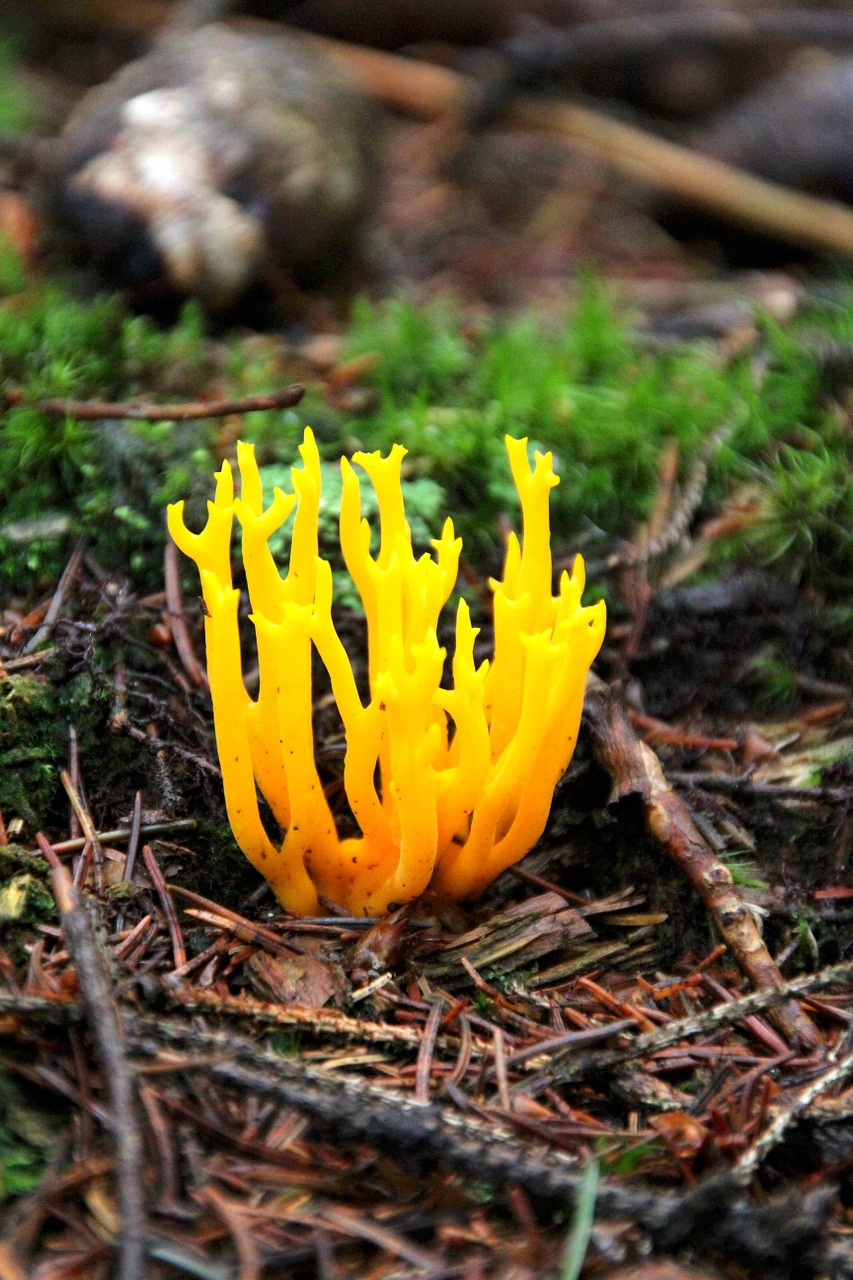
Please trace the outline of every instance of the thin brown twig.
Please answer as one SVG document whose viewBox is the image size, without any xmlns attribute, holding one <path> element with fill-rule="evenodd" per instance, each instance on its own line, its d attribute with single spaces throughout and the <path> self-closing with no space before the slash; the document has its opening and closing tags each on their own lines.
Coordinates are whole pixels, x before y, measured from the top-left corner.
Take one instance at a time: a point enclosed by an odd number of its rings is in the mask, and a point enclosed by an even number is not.
<svg viewBox="0 0 853 1280">
<path fill-rule="evenodd" d="M 85 909 L 64 867 L 43 834 L 38 832 L 37 843 L 50 869 L 50 876 L 66 944 L 73 961 L 88 1021 L 98 1050 L 106 1093 L 109 1100 L 109 1124 L 115 1145 L 117 1191 L 123 1227 L 117 1245 L 117 1280 L 144 1280 L 146 1269 L 147 1216 L 143 1188 L 143 1147 L 136 1107 L 134 1073 L 125 1054 L 123 1025 L 111 988 L 107 959 L 102 954 Z"/>
<path fill-rule="evenodd" d="M 225 931 L 242 942 L 248 942 L 281 957 L 292 957 L 298 948 L 289 946 L 262 926 L 247 920 L 234 919 L 234 914 L 223 908 L 220 912 L 202 908 L 186 907 L 184 913 L 203 924 Z"/>
<path fill-rule="evenodd" d="M 518 1087 L 519 1091 L 532 1094 L 557 1082 L 564 1083 L 592 1074 L 613 1070 L 628 1062 L 653 1055 L 683 1040 L 702 1035 L 708 1036 L 744 1020 L 753 1014 L 769 1011 L 791 1000 L 836 984 L 849 983 L 853 978 L 853 962 L 848 961 L 832 967 L 785 982 L 779 987 L 751 993 L 697 1014 L 670 1023 L 662 1027 L 634 1038 L 627 1047 L 600 1050 L 582 1054 L 558 1055 L 547 1069 L 534 1078 L 523 1081 Z"/>
<path fill-rule="evenodd" d="M 140 421 L 188 421 L 292 407 L 302 399 L 306 388 L 298 383 L 270 393 L 220 400 L 158 405 L 147 403 L 85 401 L 61 398 L 46 398 L 34 402 L 34 407 L 47 414 L 64 416 L 91 421 L 110 419 Z"/>
<path fill-rule="evenodd" d="M 69 744 L 68 757 L 68 773 L 74 788 L 79 791 L 80 784 L 78 739 L 76 728 L 72 723 L 68 725 L 68 740 Z M 78 815 L 73 804 L 70 804 L 69 823 L 70 838 L 79 837 L 81 829 Z"/>
<path fill-rule="evenodd" d="M 655 752 L 637 736 L 616 693 L 597 678 L 590 677 L 584 713 L 592 736 L 593 753 L 612 779 L 611 803 L 632 795 L 639 796 L 649 833 L 692 885 L 710 913 L 719 932 L 755 989 L 784 986 L 783 978 L 755 924 L 752 914 L 735 888 L 730 870 L 718 859 L 693 822 L 688 806 L 670 787 Z M 793 1000 L 774 1009 L 773 1019 L 785 1038 L 813 1049 L 822 1043 L 812 1020 Z"/>
<path fill-rule="evenodd" d="M 671 781 L 705 790 L 778 800 L 793 800 L 808 803 L 849 804 L 853 798 L 853 787 L 798 786 L 793 784 L 771 783 L 756 781 L 748 774 L 733 775 L 724 773 L 673 771 L 670 775 Z"/>
<path fill-rule="evenodd" d="M 131 824 L 123 871 L 123 881 L 130 882 L 133 876 L 140 837 L 142 824 L 142 792 L 138 789 L 135 794 L 131 820 Z M 124 925 L 124 913 L 119 911 L 115 926 L 116 932 L 120 932 Z"/>
<path fill-rule="evenodd" d="M 510 1112 L 512 1108 L 509 1086 L 507 1062 L 506 1042 L 503 1030 L 498 1026 L 494 1026 L 493 1034 L 494 1071 L 500 1107 L 504 1112 Z"/>
<path fill-rule="evenodd" d="M 668 512 L 661 528 L 646 540 L 624 546 L 612 554 L 606 562 L 608 568 L 626 567 L 634 565 L 642 566 L 659 559 L 678 544 L 686 533 L 703 499 L 706 489 L 710 463 L 713 457 L 729 440 L 735 428 L 735 419 L 724 423 L 707 437 L 686 478 L 682 492 Z"/>
<path fill-rule="evenodd" d="M 662 742 L 702 750 L 716 750 L 730 752 L 736 751 L 740 744 L 737 739 L 705 735 L 679 729 L 655 718 L 628 708 L 627 715 L 631 724 L 646 735 L 649 742 Z"/>
<path fill-rule="evenodd" d="M 744 1019 L 744 1025 L 760 1043 L 774 1055 L 782 1056 L 788 1051 L 788 1047 L 778 1034 L 757 1015 L 751 1015 Z M 725 987 L 708 973 L 703 973 L 702 978 L 703 985 L 719 1000 L 730 1003 L 734 998 Z"/>
<path fill-rule="evenodd" d="M 438 1270 L 439 1259 L 406 1239 L 398 1233 L 390 1230 L 369 1217 L 338 1206 L 327 1206 L 321 1212 L 321 1220 L 334 1230 L 369 1241 L 410 1263 L 428 1276 Z"/>
<path fill-rule="evenodd" d="M 4 674 L 11 674 L 38 665 L 43 661 L 54 655 L 56 651 L 55 647 L 50 647 L 27 655 L 9 659 L 0 660 L 0 677 Z"/>
<path fill-rule="evenodd" d="M 159 1191 L 158 1202 L 160 1208 L 166 1212 L 174 1212 L 178 1201 L 178 1185 L 174 1150 L 170 1141 L 168 1127 L 162 1112 L 157 1094 L 148 1085 L 139 1085 L 139 1095 L 157 1151 L 159 1165 L 158 1176 Z"/>
<path fill-rule="evenodd" d="M 69 798 L 72 808 L 76 814 L 87 842 L 91 847 L 95 869 L 96 885 L 98 893 L 102 893 L 104 888 L 103 869 L 103 849 L 90 815 L 81 795 L 75 786 L 67 771 L 63 770 L 60 775 L 62 784 Z"/>
<path fill-rule="evenodd" d="M 177 819 L 169 821 L 144 824 L 140 827 L 140 835 L 150 836 L 194 829 L 197 825 L 196 819 Z M 132 828 L 122 827 L 94 833 L 102 845 L 109 845 L 129 839 L 132 834 Z M 55 842 L 52 847 L 57 855 L 76 852 L 82 849 L 88 841 L 87 836 L 74 839 Z"/>
<path fill-rule="evenodd" d="M 132 724 L 126 724 L 126 732 L 137 741 L 146 744 L 153 752 L 169 751 L 191 763 L 200 770 L 221 779 L 221 771 L 219 766 L 179 745 L 175 742 L 163 739 L 154 733 L 150 734 Z"/>
<path fill-rule="evenodd" d="M 790 1100 L 782 1104 L 771 1122 L 741 1157 L 735 1167 L 735 1176 L 740 1185 L 748 1185 L 770 1152 L 783 1138 L 786 1132 L 796 1121 L 821 1095 L 849 1077 L 853 1071 L 853 1054 L 847 1054 L 843 1058 L 804 1087 Z"/>
</svg>

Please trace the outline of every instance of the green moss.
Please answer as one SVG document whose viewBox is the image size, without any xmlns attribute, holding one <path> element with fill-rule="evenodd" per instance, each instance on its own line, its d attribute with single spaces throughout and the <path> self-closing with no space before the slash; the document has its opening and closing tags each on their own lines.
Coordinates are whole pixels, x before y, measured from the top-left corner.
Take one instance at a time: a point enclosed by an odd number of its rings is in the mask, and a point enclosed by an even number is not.
<svg viewBox="0 0 853 1280">
<path fill-rule="evenodd" d="M 22 584 L 54 579 L 75 537 L 86 533 L 106 567 L 146 573 L 162 556 L 161 507 L 181 485 L 192 492 L 193 477 L 212 468 L 211 431 L 203 423 L 86 422 L 40 412 L 35 402 L 51 397 L 121 401 L 140 393 L 154 400 L 164 387 L 197 388 L 208 372 L 206 346 L 197 308 L 189 307 L 172 331 L 159 331 L 148 321 L 125 315 L 117 299 L 103 298 L 87 303 L 69 297 L 59 286 L 49 286 L 0 306 L 0 387 L 22 399 L 6 411 L 0 445 L 0 469 L 9 481 L 0 529 L 0 574 Z"/>
<path fill-rule="evenodd" d="M 396 439 L 411 449 L 420 473 L 433 476 L 447 493 L 447 505 L 475 544 L 495 543 L 493 517 L 515 504 L 500 438 L 508 431 L 554 451 L 561 482 L 553 497 L 554 527 L 565 541 L 594 548 L 598 540 L 629 537 L 648 513 L 655 494 L 661 451 L 672 441 L 678 446 L 682 480 L 719 426 L 731 423 L 730 439 L 712 455 L 705 506 L 711 511 L 740 484 L 752 485 L 758 513 L 755 524 L 718 546 L 720 560 L 778 563 L 785 572 L 830 587 L 853 570 L 853 441 L 834 405 L 824 393 L 818 360 L 795 334 L 766 323 L 767 370 L 759 378 L 749 358 L 724 368 L 701 343 L 666 353 L 648 352 L 632 336 L 602 290 L 587 280 L 573 314 L 552 325 L 528 316 L 499 322 L 462 344 L 460 322 L 444 304 L 419 312 L 401 302 L 356 309 L 351 342 L 353 353 L 374 348 L 383 355 L 375 380 L 381 406 L 358 426 L 362 440 L 385 448 Z M 839 328 L 839 311 L 853 332 L 853 290 L 846 289 L 826 324 Z"/>
<path fill-rule="evenodd" d="M 794 332 L 766 323 L 764 368 L 758 372 L 750 356 L 725 367 L 700 343 L 663 353 L 646 350 L 596 282 L 585 280 L 572 313 L 551 322 L 528 315 L 488 322 L 469 332 L 452 304 L 356 303 L 347 340 L 349 352 L 379 351 L 380 359 L 372 379 L 378 406 L 365 417 L 348 419 L 312 389 L 297 409 L 246 415 L 242 435 L 257 442 L 259 459 L 272 477 L 294 462 L 304 423 L 311 422 L 327 462 L 360 447 L 386 450 L 397 440 L 409 450 L 405 471 L 411 510 L 422 519 L 424 536 L 437 533 L 445 514 L 451 514 L 478 569 L 493 569 L 500 555 L 499 516 L 518 514 L 503 445 L 503 434 L 526 435 L 536 447 L 553 450 L 561 482 L 552 499 L 556 551 L 584 550 L 593 560 L 617 539 L 632 537 L 654 502 L 662 450 L 676 443 L 682 482 L 721 424 L 733 428 L 726 444 L 712 453 L 704 510 L 715 513 L 726 498 L 748 486 L 755 512 L 753 524 L 715 544 L 716 563 L 761 561 L 833 595 L 853 569 L 853 439 L 824 384 L 819 361 Z M 237 333 L 213 343 L 199 308 L 189 305 L 171 330 L 126 314 L 114 298 L 82 303 L 58 286 L 31 286 L 26 293 L 0 306 L 0 383 L 23 398 L 7 412 L 0 440 L 0 471 L 12 481 L 0 528 L 0 573 L 27 586 L 53 582 L 76 536 L 85 532 L 101 562 L 143 581 L 159 581 L 165 502 L 185 497 L 190 521 L 201 522 L 225 427 L 219 422 L 90 423 L 46 417 L 32 403 L 42 397 L 186 399 L 208 392 L 213 379 L 224 396 L 267 390 L 294 376 L 275 340 Z M 853 333 L 853 286 L 844 286 L 825 315 L 809 315 L 808 326 Z"/>
<path fill-rule="evenodd" d="M 0 1205 L 33 1191 L 40 1183 L 46 1164 L 56 1151 L 67 1123 L 66 1117 L 51 1102 L 47 1095 L 42 1096 L 30 1087 L 24 1092 L 10 1075 L 0 1075 Z"/>
<path fill-rule="evenodd" d="M 74 724 L 80 745 L 80 769 L 89 783 L 89 802 L 95 806 L 115 785 L 123 796 L 138 773 L 133 764 L 141 749 L 131 739 L 110 734 L 107 723 L 111 708 L 108 671 L 101 672 L 96 657 L 82 670 L 65 671 L 61 661 L 49 664 L 50 678 L 12 675 L 0 683 L 0 805 L 7 824 L 17 817 L 23 820 L 25 837 L 30 843 L 38 830 L 64 829 L 67 821 L 67 801 L 59 776 L 67 761 L 69 725 Z"/>
</svg>

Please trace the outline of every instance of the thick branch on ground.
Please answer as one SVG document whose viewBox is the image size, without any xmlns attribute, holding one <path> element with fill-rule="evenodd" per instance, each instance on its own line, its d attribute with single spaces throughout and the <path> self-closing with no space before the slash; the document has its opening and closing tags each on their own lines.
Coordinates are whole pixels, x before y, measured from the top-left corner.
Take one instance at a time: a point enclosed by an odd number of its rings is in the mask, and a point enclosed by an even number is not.
<svg viewBox="0 0 853 1280">
<path fill-rule="evenodd" d="M 653 188 L 745 228 L 813 251 L 853 255 L 853 211 L 839 203 L 804 195 L 673 143 L 580 105 L 519 96 L 510 101 L 505 115 L 509 123 L 561 135 L 621 173 L 637 178 Z M 387 106 L 427 119 L 470 114 L 479 95 L 475 81 L 445 68 L 317 37 L 317 43 L 355 76 L 364 92 Z"/>
<path fill-rule="evenodd" d="M 309 1116 L 320 1128 L 344 1141 L 375 1148 L 417 1167 L 443 1168 L 502 1189 L 520 1186 L 537 1202 L 571 1202 L 581 1183 L 581 1166 L 558 1151 L 520 1141 L 512 1130 L 432 1103 L 418 1103 L 413 1096 L 329 1072 L 295 1058 L 281 1057 L 233 1035 L 131 1015 L 128 1020 L 130 1048 L 165 1072 L 197 1072 L 237 1090 L 276 1101 Z M 802 1194 L 762 1205 L 748 1202 L 730 1175 L 708 1180 L 682 1194 L 628 1186 L 616 1180 L 601 1179 L 595 1213 L 602 1218 L 629 1218 L 647 1233 L 654 1247 L 672 1250 L 688 1245 L 699 1254 L 737 1255 L 746 1265 L 773 1260 L 780 1278 L 793 1274 L 786 1260 L 795 1259 L 800 1277 L 820 1274 L 825 1247 L 825 1224 L 832 1192 L 821 1191 L 804 1200 Z"/>
<path fill-rule="evenodd" d="M 590 680 L 585 707 L 596 758 L 613 780 L 611 802 L 633 795 L 640 797 L 648 830 L 663 851 L 676 864 L 702 899 L 729 949 L 756 989 L 778 988 L 785 983 L 763 940 L 751 913 L 733 885 L 731 872 L 719 861 L 698 830 L 684 801 L 672 790 L 652 749 L 638 738 L 617 696 L 599 680 Z M 779 1030 L 791 1041 L 813 1048 L 821 1042 L 814 1025 L 796 1002 L 789 1000 L 774 1009 L 771 1015 Z"/>
</svg>

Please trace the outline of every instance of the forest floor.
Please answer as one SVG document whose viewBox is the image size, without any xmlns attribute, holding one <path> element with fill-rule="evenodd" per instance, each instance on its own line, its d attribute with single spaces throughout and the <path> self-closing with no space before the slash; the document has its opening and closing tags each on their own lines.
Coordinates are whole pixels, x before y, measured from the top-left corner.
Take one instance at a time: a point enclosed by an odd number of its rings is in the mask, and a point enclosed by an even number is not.
<svg viewBox="0 0 853 1280">
<path fill-rule="evenodd" d="M 590 164 L 583 182 L 561 143 L 494 129 L 467 152 L 437 125 L 390 126 L 388 178 L 371 233 L 380 261 L 368 301 L 305 293 L 288 326 L 213 325 L 191 304 L 168 326 L 133 314 L 117 295 L 88 296 L 77 278 L 29 259 L 20 204 L 6 205 L 0 310 L 0 471 L 7 479 L 0 548 L 0 1279 L 140 1278 L 515 1278 L 696 1273 L 785 1278 L 853 1274 L 850 1170 L 853 1166 L 853 609 L 853 290 L 841 272 L 805 267 L 723 274 L 665 235 L 635 192 Z M 425 550 L 450 513 L 465 543 L 460 586 L 490 651 L 490 590 L 518 511 L 501 440 L 507 431 L 555 454 L 552 549 L 558 567 L 584 553 L 591 599 L 607 599 L 609 628 L 588 691 L 580 741 L 539 844 L 473 903 L 445 904 L 427 895 L 381 919 L 287 915 L 235 846 L 225 815 L 204 663 L 203 612 L 195 576 L 164 535 L 164 505 L 185 497 L 196 528 L 217 467 L 243 438 L 255 441 L 265 485 L 284 485 L 306 422 L 315 428 L 331 497 L 320 513 L 320 549 L 334 564 L 337 624 L 357 672 L 366 666 L 365 628 L 335 542 L 336 459 L 359 448 L 408 447 L 403 486 L 415 544 Z M 314 718 L 320 776 L 343 813 L 341 725 L 319 687 Z M 243 605 L 247 685 L 252 686 L 251 627 Z"/>
</svg>

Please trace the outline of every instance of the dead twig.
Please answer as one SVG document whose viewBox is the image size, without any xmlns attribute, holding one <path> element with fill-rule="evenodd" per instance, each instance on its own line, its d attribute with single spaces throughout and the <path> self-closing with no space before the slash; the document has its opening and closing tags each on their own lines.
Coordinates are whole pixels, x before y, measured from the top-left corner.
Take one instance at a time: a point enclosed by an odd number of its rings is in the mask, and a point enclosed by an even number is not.
<svg viewBox="0 0 853 1280">
<path fill-rule="evenodd" d="M 321 1035 L 328 1035 L 377 1044 L 419 1046 L 421 1039 L 420 1028 L 355 1018 L 334 1009 L 301 1007 L 267 1002 L 245 994 L 238 996 L 223 996 L 213 991 L 195 986 L 173 985 L 170 977 L 159 986 L 156 993 L 168 1005 L 187 1014 L 206 1014 L 213 1017 L 245 1022 L 260 1027 L 283 1027 L 298 1028 Z M 4 1008 L 3 997 L 0 993 L 0 1014 Z"/>
<path fill-rule="evenodd" d="M 154 733 L 150 734 L 129 722 L 126 726 L 126 732 L 137 741 L 146 744 L 153 752 L 169 751 L 192 764 L 201 771 L 221 779 L 221 771 L 218 766 L 174 742 L 163 739 Z"/>
<path fill-rule="evenodd" d="M 648 831 L 688 880 L 705 904 L 730 951 L 757 990 L 780 987 L 785 983 L 764 942 L 751 913 L 734 887 L 731 872 L 716 856 L 695 825 L 687 805 L 672 789 L 653 750 L 638 738 L 617 695 L 599 680 L 591 677 L 584 711 L 591 733 L 594 754 L 613 781 L 610 803 L 636 794 L 640 798 Z M 822 1042 L 810 1018 L 792 999 L 774 1009 L 773 1019 L 781 1033 L 788 1039 L 813 1049 Z"/>
<path fill-rule="evenodd" d="M 648 735 L 648 739 L 652 742 L 658 741 L 689 748 L 693 748 L 705 751 L 714 750 L 733 752 L 737 750 L 740 744 L 737 739 L 711 736 L 689 732 L 671 726 L 653 717 L 635 711 L 629 708 L 627 714 L 630 723 L 637 729 Z"/>
<path fill-rule="evenodd" d="M 823 1072 L 779 1108 L 773 1120 L 741 1157 L 738 1161 L 734 1171 L 737 1181 L 742 1185 L 748 1185 L 772 1149 L 780 1142 L 791 1125 L 824 1093 L 850 1076 L 853 1071 L 853 1054 L 847 1054 L 828 1070 Z"/>
<path fill-rule="evenodd" d="M 273 931 L 194 892 L 172 884 L 168 891 L 183 901 L 193 904 L 191 908 L 185 908 L 186 913 L 229 932 L 242 941 L 251 942 L 282 957 L 290 957 L 305 950 L 304 945 L 297 943 L 287 944 Z"/>
<path fill-rule="evenodd" d="M 56 649 L 52 647 L 28 655 L 10 659 L 0 660 L 0 677 L 36 666 L 55 654 Z"/>
<path fill-rule="evenodd" d="M 102 893 L 104 888 L 103 873 L 103 850 L 87 807 L 67 771 L 63 770 L 60 775 L 61 781 L 85 837 L 85 843 L 91 846 L 95 870 L 97 892 Z M 78 865 L 78 873 L 83 875 Z"/>
<path fill-rule="evenodd" d="M 702 502 L 707 486 L 710 461 L 720 448 L 728 442 L 734 430 L 735 422 L 729 421 L 722 424 L 706 439 L 685 480 L 683 491 L 671 508 L 662 514 L 660 529 L 652 532 L 650 537 L 636 544 L 621 548 L 608 558 L 606 563 L 609 568 L 647 565 L 651 561 L 658 560 L 677 545 L 685 535 Z"/>
<path fill-rule="evenodd" d="M 440 1272 L 440 1258 L 418 1247 L 397 1233 L 382 1226 L 371 1218 L 340 1207 L 327 1206 L 321 1211 L 320 1220 L 336 1231 L 369 1241 L 416 1267 L 427 1276 Z"/>
<path fill-rule="evenodd" d="M 238 1261 L 238 1268 L 234 1280 L 259 1280 L 261 1273 L 261 1264 L 258 1246 L 245 1212 L 239 1204 L 226 1197 L 213 1184 L 209 1183 L 195 1194 L 201 1202 L 208 1204 L 216 1216 L 223 1222 L 233 1239 Z"/>
<path fill-rule="evenodd" d="M 853 788 L 843 787 L 802 786 L 791 784 L 767 783 L 754 780 L 749 774 L 736 775 L 707 772 L 679 772 L 669 774 L 672 782 L 709 791 L 715 791 L 738 796 L 797 801 L 801 803 L 850 804 L 853 799 Z"/>
<path fill-rule="evenodd" d="M 140 826 L 140 835 L 150 836 L 194 829 L 197 824 L 196 819 L 176 819 L 169 821 L 145 824 Z M 122 827 L 94 833 L 103 846 L 130 839 L 133 833 L 133 828 Z M 52 847 L 57 855 L 80 851 L 89 841 L 87 837 L 78 838 L 55 842 Z M 125 867 L 125 878 L 130 878 Z"/>
<path fill-rule="evenodd" d="M 68 730 L 69 747 L 68 758 L 68 772 L 72 785 L 76 791 L 80 791 L 79 754 L 77 733 L 75 725 L 69 723 Z M 70 804 L 69 821 L 69 832 L 71 838 L 79 837 L 81 829 L 78 816 L 73 804 Z"/>
<path fill-rule="evenodd" d="M 710 1036 L 757 1013 L 768 1011 L 828 986 L 853 981 L 853 962 L 846 962 L 818 972 L 794 979 L 775 988 L 752 993 L 638 1036 L 625 1048 L 607 1049 L 580 1054 L 573 1050 L 571 1055 L 558 1055 L 547 1070 L 517 1086 L 519 1091 L 531 1094 L 558 1082 L 562 1083 L 617 1068 L 628 1062 L 651 1056 L 683 1040 L 700 1035 Z"/>
<path fill-rule="evenodd" d="M 115 1145 L 117 1190 L 122 1221 L 116 1275 L 119 1280 L 145 1280 L 147 1220 L 143 1188 L 143 1147 L 136 1109 L 134 1074 L 125 1054 L 122 1020 L 113 997 L 106 958 L 102 954 L 84 906 L 72 885 L 67 871 L 42 833 L 37 834 L 37 843 L 50 869 L 50 876 L 66 944 L 73 960 L 86 1014 L 98 1050 L 104 1086 L 109 1102 L 109 1124 Z"/>
<path fill-rule="evenodd" d="M 158 405 L 147 403 L 85 401 L 65 398 L 46 398 L 34 402 L 34 407 L 46 414 L 71 417 L 81 420 L 93 421 L 110 419 L 138 421 L 190 421 L 292 407 L 302 399 L 306 388 L 300 384 L 294 384 L 274 392 L 230 399 Z"/>
</svg>

